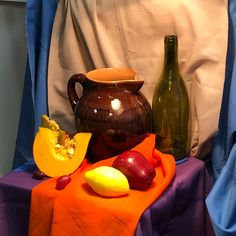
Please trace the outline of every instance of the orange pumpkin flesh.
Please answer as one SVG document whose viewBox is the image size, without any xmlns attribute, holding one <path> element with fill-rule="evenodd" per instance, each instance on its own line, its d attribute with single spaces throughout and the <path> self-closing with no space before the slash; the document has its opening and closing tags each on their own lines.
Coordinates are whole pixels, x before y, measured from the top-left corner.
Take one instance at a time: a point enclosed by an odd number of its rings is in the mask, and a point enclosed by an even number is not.
<svg viewBox="0 0 236 236">
<path fill-rule="evenodd" d="M 86 154 L 88 145 L 92 134 L 90 133 L 77 133 L 71 140 L 65 132 L 59 129 L 54 130 L 50 128 L 46 127 L 40 127 L 35 137 L 33 148 L 33 153 L 35 162 L 38 168 L 48 176 L 51 177 L 56 177 L 73 173 L 81 164 Z"/>
</svg>

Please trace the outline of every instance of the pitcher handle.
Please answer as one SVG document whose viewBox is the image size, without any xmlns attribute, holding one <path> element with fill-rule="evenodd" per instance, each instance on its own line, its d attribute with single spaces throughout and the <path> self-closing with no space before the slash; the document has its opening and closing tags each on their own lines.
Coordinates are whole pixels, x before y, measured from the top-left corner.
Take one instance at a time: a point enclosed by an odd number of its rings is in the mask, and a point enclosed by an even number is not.
<svg viewBox="0 0 236 236">
<path fill-rule="evenodd" d="M 71 106 L 74 112 L 77 102 L 78 104 L 79 98 L 76 91 L 75 86 L 77 82 L 81 84 L 83 88 L 83 92 L 85 91 L 88 86 L 87 79 L 87 77 L 83 74 L 74 74 L 69 80 L 67 84 L 67 92 Z"/>
</svg>

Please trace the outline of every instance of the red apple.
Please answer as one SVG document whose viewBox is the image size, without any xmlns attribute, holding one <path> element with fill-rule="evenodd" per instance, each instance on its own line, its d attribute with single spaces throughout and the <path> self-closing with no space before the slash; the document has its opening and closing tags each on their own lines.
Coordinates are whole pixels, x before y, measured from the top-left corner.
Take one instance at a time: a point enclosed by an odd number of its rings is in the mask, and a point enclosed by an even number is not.
<svg viewBox="0 0 236 236">
<path fill-rule="evenodd" d="M 124 152 L 117 157 L 114 161 L 112 165 L 115 168 L 119 170 L 127 177 L 130 187 L 130 188 L 140 190 L 144 190 L 151 186 L 153 179 L 156 175 L 155 169 L 154 168 L 146 158 L 139 152 L 131 150 Z"/>
</svg>

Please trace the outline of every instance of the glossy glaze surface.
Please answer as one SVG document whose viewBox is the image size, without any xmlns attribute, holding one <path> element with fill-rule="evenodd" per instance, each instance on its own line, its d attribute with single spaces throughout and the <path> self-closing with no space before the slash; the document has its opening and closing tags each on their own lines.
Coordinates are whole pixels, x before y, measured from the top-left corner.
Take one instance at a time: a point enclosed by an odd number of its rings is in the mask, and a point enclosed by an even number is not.
<svg viewBox="0 0 236 236">
<path fill-rule="evenodd" d="M 88 131 L 93 133 L 89 148 L 89 156 L 91 161 L 95 162 L 118 154 L 133 147 L 143 140 L 151 128 L 151 109 L 150 105 L 144 96 L 139 91 L 139 90 L 143 84 L 143 81 L 136 80 L 135 76 L 131 76 L 128 80 L 122 79 L 122 71 L 120 74 L 121 78 L 118 80 L 119 76 L 115 75 L 115 80 L 111 80 L 112 73 L 108 76 L 111 76 L 104 82 L 103 77 L 90 80 L 83 74 L 75 75 L 69 80 L 68 87 L 68 93 L 72 107 L 74 111 L 76 127 L 79 132 L 83 131 L 84 132 Z M 81 98 L 76 97 L 76 91 L 75 93 L 74 88 L 76 81 L 82 84 L 84 90 Z"/>
</svg>

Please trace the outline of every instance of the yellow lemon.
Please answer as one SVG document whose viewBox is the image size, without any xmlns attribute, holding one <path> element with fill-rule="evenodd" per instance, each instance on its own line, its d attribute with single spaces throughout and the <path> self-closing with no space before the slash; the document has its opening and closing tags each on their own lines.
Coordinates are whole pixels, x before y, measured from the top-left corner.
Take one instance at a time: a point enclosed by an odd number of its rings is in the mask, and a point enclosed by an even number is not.
<svg viewBox="0 0 236 236">
<path fill-rule="evenodd" d="M 128 193 L 129 189 L 129 185 L 128 181 L 126 177 L 123 173 L 116 169 L 112 167 L 106 166 L 101 166 L 96 168 L 95 168 L 86 172 L 84 176 L 86 181 L 95 192 L 100 195 L 106 197 L 115 197 L 124 195 Z"/>
</svg>

